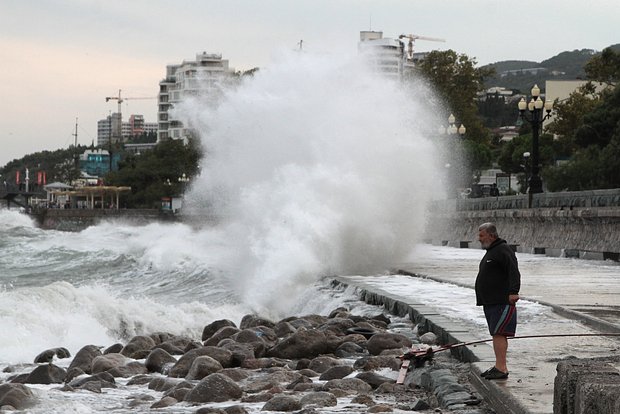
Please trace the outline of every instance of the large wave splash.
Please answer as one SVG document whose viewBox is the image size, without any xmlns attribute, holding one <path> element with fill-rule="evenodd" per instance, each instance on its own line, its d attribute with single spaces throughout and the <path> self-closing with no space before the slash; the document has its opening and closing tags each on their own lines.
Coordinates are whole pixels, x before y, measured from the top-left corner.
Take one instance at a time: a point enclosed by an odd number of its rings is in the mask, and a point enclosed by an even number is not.
<svg viewBox="0 0 620 414">
<path fill-rule="evenodd" d="M 325 274 L 364 274 L 384 270 L 405 256 L 422 236 L 426 204 L 440 190 L 437 150 L 428 131 L 436 131 L 440 121 L 426 108 L 425 101 L 430 95 L 421 83 L 412 88 L 373 72 L 359 58 L 319 56 L 292 52 L 283 54 L 269 67 L 261 70 L 233 90 L 226 91 L 217 106 L 195 100 L 185 102 L 180 112 L 190 115 L 184 120 L 199 130 L 204 150 L 200 176 L 196 179 L 188 199 L 191 205 L 219 218 L 218 231 L 228 249 L 219 267 L 226 270 L 245 303 L 260 313 L 282 314 L 302 297 L 308 285 Z"/>
</svg>

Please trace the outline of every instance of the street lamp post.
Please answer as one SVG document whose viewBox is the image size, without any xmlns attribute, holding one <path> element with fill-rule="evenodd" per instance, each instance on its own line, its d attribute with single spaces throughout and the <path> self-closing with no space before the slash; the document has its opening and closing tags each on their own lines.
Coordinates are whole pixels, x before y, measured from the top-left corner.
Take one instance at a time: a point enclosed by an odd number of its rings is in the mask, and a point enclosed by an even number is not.
<svg viewBox="0 0 620 414">
<path fill-rule="evenodd" d="M 539 139 L 543 121 L 549 118 L 552 110 L 552 102 L 548 100 L 545 103 L 540 96 L 540 90 L 536 84 L 531 90 L 531 100 L 527 103 L 524 97 L 519 101 L 518 106 L 521 118 L 531 124 L 532 128 L 532 154 L 531 175 L 529 179 L 529 194 L 543 193 L 542 180 L 539 174 L 540 170 Z M 531 196 L 530 203 L 529 207 L 531 207 Z"/>
<path fill-rule="evenodd" d="M 458 128 L 456 125 L 456 120 L 455 115 L 451 114 L 448 118 L 448 127 L 443 128 L 443 125 L 439 127 L 439 132 L 441 135 L 446 134 L 450 137 L 458 136 L 463 139 L 466 132 L 466 127 L 462 124 Z M 451 167 L 453 166 L 449 163 L 445 164 L 447 174 L 449 178 L 450 185 L 452 187 L 455 183 L 451 182 L 454 181 L 449 177 L 454 176 Z M 450 151 L 451 157 L 457 166 L 458 164 L 458 157 L 454 157 L 454 151 Z M 448 192 L 451 194 L 453 189 L 448 189 Z M 451 139 L 449 143 L 452 143 Z"/>
</svg>

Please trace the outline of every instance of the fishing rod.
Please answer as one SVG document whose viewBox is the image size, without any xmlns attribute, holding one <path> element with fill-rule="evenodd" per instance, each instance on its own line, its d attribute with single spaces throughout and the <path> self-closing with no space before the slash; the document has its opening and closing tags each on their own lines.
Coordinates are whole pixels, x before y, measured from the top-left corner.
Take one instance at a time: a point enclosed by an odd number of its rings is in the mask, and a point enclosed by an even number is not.
<svg viewBox="0 0 620 414">
<path fill-rule="evenodd" d="M 444 351 L 465 346 L 474 345 L 493 341 L 493 337 L 488 339 L 478 340 L 466 342 L 461 342 L 440 346 L 436 348 L 430 347 L 426 349 L 412 349 L 398 357 L 403 361 L 397 383 L 403 383 L 407 371 L 412 361 L 416 369 L 424 366 L 425 362 L 432 360 L 434 354 L 438 352 Z M 519 339 L 544 338 L 555 337 L 599 337 L 604 336 L 619 337 L 620 333 L 582 333 L 580 334 L 540 334 L 536 335 L 510 336 L 506 337 L 508 340 Z"/>
<path fill-rule="evenodd" d="M 452 344 L 445 345 L 435 348 L 430 347 L 426 349 L 418 350 L 412 349 L 398 357 L 404 360 L 408 359 L 414 360 L 416 367 L 424 365 L 424 361 L 430 360 L 435 353 L 464 346 L 480 344 L 493 341 L 493 337 L 488 339 L 481 339 L 476 341 L 464 342 L 456 342 Z M 505 337 L 509 340 L 518 339 L 545 338 L 557 338 L 568 337 L 591 336 L 620 336 L 620 333 L 584 333 L 582 334 L 547 334 L 533 335 L 511 336 Z"/>
</svg>

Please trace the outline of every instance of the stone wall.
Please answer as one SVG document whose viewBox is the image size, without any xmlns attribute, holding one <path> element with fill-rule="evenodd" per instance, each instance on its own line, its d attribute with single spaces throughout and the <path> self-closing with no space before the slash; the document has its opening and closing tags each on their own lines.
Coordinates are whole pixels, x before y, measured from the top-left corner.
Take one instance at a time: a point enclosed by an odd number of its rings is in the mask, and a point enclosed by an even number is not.
<svg viewBox="0 0 620 414">
<path fill-rule="evenodd" d="M 175 218 L 171 215 L 164 215 L 160 210 L 152 209 L 128 209 L 124 210 L 106 209 L 41 209 L 33 212 L 32 215 L 36 220 L 39 226 L 44 229 L 48 229 L 66 231 L 79 231 L 90 226 L 95 225 L 105 220 L 124 220 L 132 223 L 143 224 L 160 220 L 169 220 Z"/>
<path fill-rule="evenodd" d="M 571 193 L 539 194 L 534 195 L 535 204 L 547 206 L 534 208 L 517 208 L 527 202 L 526 196 L 496 197 L 471 200 L 447 200 L 433 203 L 429 210 L 426 234 L 426 240 L 435 244 L 441 244 L 459 247 L 478 246 L 477 237 L 479 225 L 485 222 L 493 222 L 497 225 L 500 236 L 515 246 L 517 251 L 529 253 L 538 253 L 559 256 L 618 260 L 620 255 L 620 190 L 598 190 L 587 192 Z"/>
</svg>

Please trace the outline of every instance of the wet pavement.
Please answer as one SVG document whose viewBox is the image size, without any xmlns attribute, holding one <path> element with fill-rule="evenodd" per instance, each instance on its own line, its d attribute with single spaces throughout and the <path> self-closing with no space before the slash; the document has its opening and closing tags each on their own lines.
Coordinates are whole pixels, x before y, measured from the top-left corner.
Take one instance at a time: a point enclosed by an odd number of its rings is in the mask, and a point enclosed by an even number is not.
<svg viewBox="0 0 620 414">
<path fill-rule="evenodd" d="M 620 265 L 616 262 L 546 257 L 538 255 L 517 253 L 522 275 L 521 300 L 518 305 L 519 321 L 517 336 L 561 334 L 577 334 L 620 333 L 620 321 L 617 304 L 620 291 Z M 339 278 L 342 282 L 362 288 L 405 304 L 446 331 L 445 339 L 457 342 L 490 339 L 481 308 L 475 306 L 474 283 L 483 250 L 420 245 L 415 248 L 407 262 L 396 265 L 393 269 L 410 275 L 348 276 Z M 478 374 L 494 364 L 494 356 L 489 342 L 466 348 L 480 361 L 472 364 L 472 382 L 499 412 L 553 413 L 554 380 L 558 361 L 567 357 L 609 359 L 610 363 L 620 370 L 620 337 L 583 336 L 510 339 L 508 361 L 510 375 L 507 380 L 489 381 L 479 378 Z"/>
</svg>

